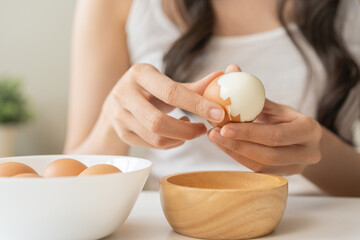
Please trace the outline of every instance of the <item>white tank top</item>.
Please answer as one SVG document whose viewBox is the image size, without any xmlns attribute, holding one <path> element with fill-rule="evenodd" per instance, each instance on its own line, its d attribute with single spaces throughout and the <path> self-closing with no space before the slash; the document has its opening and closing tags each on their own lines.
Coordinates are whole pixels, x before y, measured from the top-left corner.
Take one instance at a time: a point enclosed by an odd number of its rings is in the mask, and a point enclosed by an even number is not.
<svg viewBox="0 0 360 240">
<path fill-rule="evenodd" d="M 262 80 L 266 90 L 266 97 L 273 101 L 290 106 L 305 114 L 314 117 L 317 109 L 317 103 L 323 91 L 325 83 L 325 74 L 322 64 L 309 45 L 305 43 L 295 24 L 290 26 L 296 37 L 300 39 L 315 71 L 307 91 L 305 91 L 307 80 L 306 66 L 299 52 L 288 37 L 284 29 L 280 28 L 252 35 L 229 37 L 213 36 L 208 45 L 205 53 L 201 58 L 202 66 L 193 77 L 192 81 L 197 80 L 211 72 L 225 69 L 228 65 L 233 63 L 238 64 L 244 71 L 254 74 Z M 178 27 L 171 22 L 164 13 L 161 0 L 134 0 L 129 15 L 126 26 L 128 47 L 130 56 L 131 64 L 140 63 L 150 63 L 163 72 L 163 54 L 175 40 L 180 36 L 181 32 Z M 233 170 L 250 171 L 220 150 L 208 140 L 205 135 L 196 139 L 187 142 L 182 146 L 168 150 L 145 149 L 145 157 L 153 162 L 153 169 L 146 187 L 157 190 L 159 178 L 168 174 L 191 171 L 214 170 Z M 344 1 L 348 2 L 350 6 L 340 6 L 350 13 L 345 16 L 352 24 L 357 23 L 357 32 L 347 22 L 345 26 L 351 28 L 344 34 L 348 42 L 352 42 L 350 49 L 360 60 L 360 51 L 359 47 L 360 39 L 357 35 L 360 29 L 360 12 L 357 0 Z M 299 174 L 287 177 L 289 181 L 289 193 L 294 194 L 320 194 L 321 192 L 316 186 Z M 176 109 L 168 115 L 178 118 L 187 114 L 180 109 Z M 210 127 L 205 120 L 192 114 L 188 116 L 192 122 L 203 122 Z"/>
</svg>

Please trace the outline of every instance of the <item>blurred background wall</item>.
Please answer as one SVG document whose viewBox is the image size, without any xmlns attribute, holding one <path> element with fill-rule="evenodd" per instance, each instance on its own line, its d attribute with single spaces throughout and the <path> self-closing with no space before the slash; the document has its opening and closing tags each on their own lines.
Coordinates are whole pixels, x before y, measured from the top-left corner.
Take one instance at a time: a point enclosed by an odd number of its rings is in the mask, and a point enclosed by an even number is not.
<svg viewBox="0 0 360 240">
<path fill-rule="evenodd" d="M 70 48 L 73 13 L 76 0 L 0 0 L 0 74 L 14 75 L 23 78 L 24 91 L 31 103 L 34 119 L 25 125 L 21 126 L 16 151 L 17 155 L 61 153 L 65 136 L 69 73 Z"/>
</svg>

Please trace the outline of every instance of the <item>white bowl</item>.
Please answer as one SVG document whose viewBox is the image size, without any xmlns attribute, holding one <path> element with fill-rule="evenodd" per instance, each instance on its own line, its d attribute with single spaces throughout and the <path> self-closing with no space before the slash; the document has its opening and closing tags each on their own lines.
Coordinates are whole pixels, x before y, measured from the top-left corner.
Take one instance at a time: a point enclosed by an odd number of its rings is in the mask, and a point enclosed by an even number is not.
<svg viewBox="0 0 360 240">
<path fill-rule="evenodd" d="M 69 155 L 48 155 L 44 156 L 35 156 L 0 158 L 0 163 L 13 161 L 24 163 L 30 166 L 40 174 L 50 162 L 60 158 L 73 158 L 89 166 L 101 163 L 107 163 L 116 166 L 124 172 L 104 175 L 76 177 L 41 178 L 16 178 L 0 177 L 0 239 L 11 240 L 15 239 L 24 240 L 45 240 L 99 239 L 112 233 L 124 222 L 130 213 L 139 194 L 150 172 L 152 163 L 144 159 L 120 156 Z"/>
</svg>

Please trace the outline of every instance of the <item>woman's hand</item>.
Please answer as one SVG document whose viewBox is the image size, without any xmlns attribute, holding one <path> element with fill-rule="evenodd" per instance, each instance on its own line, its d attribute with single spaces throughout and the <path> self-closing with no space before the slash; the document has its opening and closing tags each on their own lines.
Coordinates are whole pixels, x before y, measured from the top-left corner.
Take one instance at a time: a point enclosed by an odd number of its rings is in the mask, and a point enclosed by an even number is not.
<svg viewBox="0 0 360 240">
<path fill-rule="evenodd" d="M 216 72 L 209 75 L 201 80 L 194 83 L 182 84 L 175 82 L 161 73 L 153 66 L 146 64 L 136 64 L 127 71 L 114 87 L 104 103 L 102 111 L 103 118 L 110 122 L 120 139 L 125 143 L 129 145 L 139 145 L 154 148 L 166 149 L 176 147 L 183 144 L 185 140 L 190 140 L 205 134 L 207 130 L 204 124 L 200 123 L 191 123 L 187 117 L 176 119 L 165 114 L 176 107 L 195 113 L 206 119 L 217 122 L 221 122 L 225 114 L 223 108 L 216 103 L 210 101 L 201 96 L 207 85 L 214 79 L 223 73 L 221 72 Z"/>
<path fill-rule="evenodd" d="M 257 172 L 261 172 L 272 173 L 282 175 L 288 175 L 300 173 L 309 165 L 314 164 L 320 161 L 321 155 L 319 144 L 322 133 L 322 129 L 319 123 L 310 117 L 300 113 L 289 107 L 266 100 L 264 109 L 254 122 L 250 123 L 230 123 L 225 125 L 221 128 L 216 128 L 212 129 L 208 132 L 208 136 L 211 141 L 222 150 L 234 159 L 245 166 Z M 241 70 L 237 67 L 231 66 L 230 69 Z"/>
</svg>

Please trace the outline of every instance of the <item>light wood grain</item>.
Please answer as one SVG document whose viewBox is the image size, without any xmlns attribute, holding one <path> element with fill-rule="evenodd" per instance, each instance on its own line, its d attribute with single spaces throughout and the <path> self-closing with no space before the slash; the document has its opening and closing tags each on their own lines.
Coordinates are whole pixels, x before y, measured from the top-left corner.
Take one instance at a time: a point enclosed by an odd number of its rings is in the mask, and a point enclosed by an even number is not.
<svg viewBox="0 0 360 240">
<path fill-rule="evenodd" d="M 197 238 L 212 239 L 244 239 L 262 236 L 272 232 L 279 223 L 284 213 L 286 205 L 288 192 L 287 187 L 287 180 L 281 177 L 275 175 L 244 172 L 218 171 L 220 172 L 200 172 L 177 174 L 165 177 L 160 180 L 160 192 L 162 208 L 167 219 L 172 228 L 177 232 L 184 235 Z"/>
</svg>

